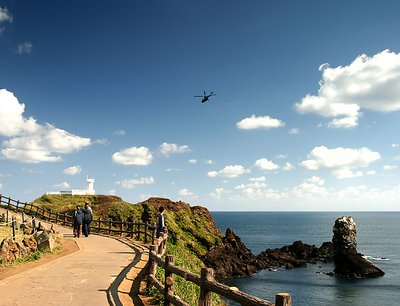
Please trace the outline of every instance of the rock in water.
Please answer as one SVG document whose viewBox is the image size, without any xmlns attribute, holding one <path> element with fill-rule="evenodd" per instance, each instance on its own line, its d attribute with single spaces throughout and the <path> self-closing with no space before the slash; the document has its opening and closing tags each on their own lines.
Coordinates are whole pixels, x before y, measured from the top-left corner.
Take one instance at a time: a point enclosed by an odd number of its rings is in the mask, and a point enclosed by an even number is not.
<svg viewBox="0 0 400 306">
<path fill-rule="evenodd" d="M 219 279 L 241 276 L 249 276 L 253 274 L 257 271 L 256 267 L 257 259 L 234 232 L 229 228 L 227 228 L 225 236 L 222 240 L 223 244 L 213 249 L 203 258 L 203 262 L 209 267 L 214 269 L 216 278 Z"/>
<path fill-rule="evenodd" d="M 332 241 L 334 246 L 335 254 L 334 258 L 335 262 L 335 274 L 353 278 L 365 278 L 383 276 L 384 272 L 375 266 L 370 262 L 363 258 L 361 254 L 357 253 L 356 230 L 356 224 L 351 216 L 344 216 L 337 219 L 333 228 L 333 237 Z"/>
</svg>

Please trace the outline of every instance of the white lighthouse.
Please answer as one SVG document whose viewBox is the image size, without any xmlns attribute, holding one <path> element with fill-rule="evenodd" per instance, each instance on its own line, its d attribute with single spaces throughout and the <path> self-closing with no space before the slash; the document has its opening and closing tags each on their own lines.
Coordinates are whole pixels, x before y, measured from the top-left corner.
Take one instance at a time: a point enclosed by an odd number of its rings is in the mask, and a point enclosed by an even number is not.
<svg viewBox="0 0 400 306">
<path fill-rule="evenodd" d="M 86 190 L 80 189 L 65 190 L 54 192 L 47 192 L 47 194 L 64 195 L 95 195 L 94 185 L 94 181 L 96 180 L 89 178 L 87 175 L 87 181 L 86 179 L 87 185 L 87 186 Z"/>
<path fill-rule="evenodd" d="M 95 194 L 94 185 L 94 181 L 96 180 L 92 179 L 89 179 L 87 176 L 87 185 L 86 194 L 89 195 L 93 195 Z"/>
</svg>

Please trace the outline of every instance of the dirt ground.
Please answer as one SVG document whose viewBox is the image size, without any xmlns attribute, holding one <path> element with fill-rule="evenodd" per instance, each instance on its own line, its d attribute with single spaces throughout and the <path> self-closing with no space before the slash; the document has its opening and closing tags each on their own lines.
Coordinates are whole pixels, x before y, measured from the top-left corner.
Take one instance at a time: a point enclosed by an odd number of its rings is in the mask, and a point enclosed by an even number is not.
<svg viewBox="0 0 400 306">
<path fill-rule="evenodd" d="M 18 273 L 23 272 L 43 264 L 49 262 L 77 251 L 79 250 L 78 246 L 74 240 L 68 238 L 64 238 L 63 249 L 59 252 L 55 254 L 44 254 L 40 259 L 35 261 L 29 262 L 15 266 L 7 267 L 0 267 L 0 281 L 10 276 L 14 275 Z"/>
</svg>

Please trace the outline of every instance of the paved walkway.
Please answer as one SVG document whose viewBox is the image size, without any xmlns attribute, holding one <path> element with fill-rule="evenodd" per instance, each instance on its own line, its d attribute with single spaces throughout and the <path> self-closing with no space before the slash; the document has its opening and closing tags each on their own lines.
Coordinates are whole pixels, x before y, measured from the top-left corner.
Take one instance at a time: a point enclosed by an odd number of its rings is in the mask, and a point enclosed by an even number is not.
<svg viewBox="0 0 400 306">
<path fill-rule="evenodd" d="M 59 306 L 68 305 L 94 305 L 98 306 L 105 305 L 141 305 L 140 301 L 135 303 L 130 296 L 136 276 L 147 263 L 146 250 L 137 244 L 133 244 L 127 240 L 125 241 L 98 235 L 92 235 L 88 237 L 72 238 L 71 229 L 59 227 L 59 231 L 66 237 L 70 237 L 75 240 L 79 247 L 79 251 L 60 258 L 27 271 L 12 276 L 0 281 L 0 305 L 18 305 L 22 306 L 33 305 L 55 305 Z"/>
</svg>

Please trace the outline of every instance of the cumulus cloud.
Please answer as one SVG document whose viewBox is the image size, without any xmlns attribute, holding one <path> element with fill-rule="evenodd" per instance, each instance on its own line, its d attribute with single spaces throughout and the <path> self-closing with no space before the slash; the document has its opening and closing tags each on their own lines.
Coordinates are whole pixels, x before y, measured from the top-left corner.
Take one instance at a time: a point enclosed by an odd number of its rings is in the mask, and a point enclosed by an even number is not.
<svg viewBox="0 0 400 306">
<path fill-rule="evenodd" d="M 332 174 L 338 178 L 350 178 L 360 176 L 362 176 L 362 172 L 358 171 L 354 171 L 354 169 L 365 168 L 375 161 L 381 158 L 380 154 L 364 147 L 357 149 L 338 147 L 339 148 L 330 149 L 324 146 L 316 147 L 308 154 L 308 160 L 301 162 L 301 165 L 311 170 L 317 170 L 323 168 L 332 169 Z"/>
<path fill-rule="evenodd" d="M 118 130 L 114 132 L 115 135 L 120 136 L 125 136 L 126 134 L 126 132 L 122 129 L 120 130 Z"/>
<path fill-rule="evenodd" d="M 171 154 L 178 154 L 185 153 L 190 151 L 189 147 L 186 145 L 182 145 L 180 146 L 176 144 L 164 143 L 162 144 L 161 144 L 159 149 L 160 149 L 161 154 L 165 156 L 169 156 Z"/>
<path fill-rule="evenodd" d="M 71 188 L 69 184 L 66 182 L 62 182 L 64 183 L 55 184 L 53 187 L 59 190 L 67 190 Z"/>
<path fill-rule="evenodd" d="M 279 165 L 276 164 L 269 160 L 265 158 L 260 158 L 262 159 L 258 159 L 255 163 L 254 166 L 262 170 L 268 171 L 275 170 L 279 168 Z"/>
<path fill-rule="evenodd" d="M 0 23 L 5 22 L 7 22 L 12 23 L 13 19 L 13 17 L 9 12 L 7 8 L 1 8 L 0 6 Z"/>
<path fill-rule="evenodd" d="M 145 166 L 149 165 L 152 161 L 153 157 L 150 151 L 147 147 L 131 147 L 120 151 L 113 154 L 112 157 L 113 162 L 117 163 L 118 164 L 130 166 Z"/>
<path fill-rule="evenodd" d="M 78 164 L 77 166 L 72 166 L 67 168 L 63 170 L 63 173 L 67 175 L 71 175 L 72 176 L 80 173 L 82 169 L 81 168 Z"/>
<path fill-rule="evenodd" d="M 196 165 L 198 161 L 196 160 L 198 159 L 191 159 L 187 162 L 190 164 Z"/>
<path fill-rule="evenodd" d="M 335 118 L 328 123 L 328 127 L 345 128 L 357 126 L 362 109 L 373 111 L 388 112 L 400 110 L 400 91 L 398 90 L 400 82 L 400 53 L 396 53 L 385 50 L 371 57 L 364 54 L 360 55 L 349 65 L 332 68 L 327 64 L 321 65 L 319 69 L 323 72 L 318 95 L 306 95 L 300 102 L 295 104 L 295 107 L 299 113 L 313 113 L 325 117 Z"/>
<path fill-rule="evenodd" d="M 19 55 L 26 54 L 30 54 L 32 51 L 33 44 L 29 41 L 27 41 L 23 43 L 18 45 L 17 48 L 17 52 Z"/>
<path fill-rule="evenodd" d="M 178 191 L 178 195 L 182 197 L 192 197 L 194 196 L 193 192 L 192 192 L 189 190 L 185 188 L 182 189 Z"/>
<path fill-rule="evenodd" d="M 289 134 L 294 135 L 300 134 L 298 133 L 300 132 L 299 128 L 293 128 L 289 130 Z"/>
<path fill-rule="evenodd" d="M 283 126 L 284 126 L 284 124 L 281 120 L 272 118 L 268 116 L 260 116 L 258 117 L 253 114 L 251 117 L 243 119 L 237 123 L 237 127 L 240 129 L 248 130 L 253 129 L 257 129 L 262 128 L 266 129 L 273 128 L 277 128 Z"/>
<path fill-rule="evenodd" d="M 384 165 L 383 168 L 383 170 L 388 171 L 393 170 L 397 168 L 397 166 L 393 165 Z"/>
<path fill-rule="evenodd" d="M 0 136 L 4 136 L 10 138 L 2 142 L 3 148 L 0 153 L 2 159 L 11 160 L 26 163 L 55 162 L 63 160 L 60 154 L 67 154 L 81 150 L 91 144 L 90 138 L 83 138 L 72 134 L 64 130 L 57 128 L 50 124 L 46 123 L 41 125 L 33 117 L 25 118 L 23 114 L 25 110 L 25 105 L 19 102 L 14 94 L 4 89 L 0 89 Z"/>
<path fill-rule="evenodd" d="M 325 181 L 321 178 L 317 176 L 312 176 L 312 177 L 305 180 L 304 182 L 297 186 L 293 188 L 292 192 L 296 197 L 301 198 L 308 198 L 317 196 L 324 196 L 328 195 L 328 192 L 324 186 Z"/>
<path fill-rule="evenodd" d="M 223 188 L 216 188 L 212 193 L 211 191 L 210 195 L 213 199 L 217 200 L 221 199 L 223 195 L 229 193 L 229 191 Z"/>
<path fill-rule="evenodd" d="M 245 173 L 250 172 L 242 166 L 240 165 L 230 165 L 228 166 L 227 166 L 223 169 L 219 171 L 212 171 L 208 172 L 208 176 L 211 177 L 233 178 L 235 178 Z"/>
<path fill-rule="evenodd" d="M 138 185 L 147 185 L 154 184 L 155 182 L 154 178 L 152 176 L 150 177 L 145 177 L 137 179 L 126 179 L 114 182 L 118 185 L 121 185 L 122 187 L 127 189 L 131 189 Z"/>
</svg>

